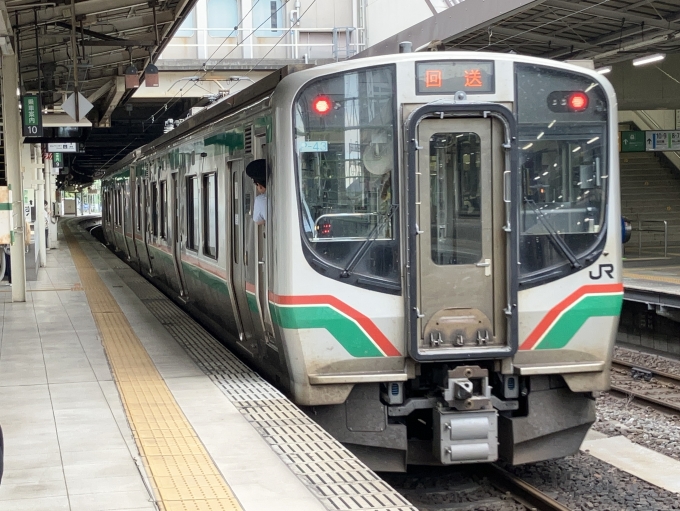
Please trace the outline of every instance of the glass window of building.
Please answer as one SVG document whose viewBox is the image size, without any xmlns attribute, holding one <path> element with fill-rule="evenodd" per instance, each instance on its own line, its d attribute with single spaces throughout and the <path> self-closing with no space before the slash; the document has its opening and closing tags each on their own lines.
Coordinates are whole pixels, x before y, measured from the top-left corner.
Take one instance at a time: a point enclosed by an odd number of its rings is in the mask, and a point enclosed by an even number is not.
<svg viewBox="0 0 680 511">
<path fill-rule="evenodd" d="M 207 0 L 207 17 L 208 35 L 211 37 L 222 38 L 233 37 L 237 36 L 236 28 L 239 23 L 238 8 L 237 0 Z"/>
<path fill-rule="evenodd" d="M 255 30 L 255 35 L 261 37 L 281 37 L 284 28 L 283 23 L 285 7 L 281 0 L 260 0 L 253 8 L 253 27 Z"/>
</svg>

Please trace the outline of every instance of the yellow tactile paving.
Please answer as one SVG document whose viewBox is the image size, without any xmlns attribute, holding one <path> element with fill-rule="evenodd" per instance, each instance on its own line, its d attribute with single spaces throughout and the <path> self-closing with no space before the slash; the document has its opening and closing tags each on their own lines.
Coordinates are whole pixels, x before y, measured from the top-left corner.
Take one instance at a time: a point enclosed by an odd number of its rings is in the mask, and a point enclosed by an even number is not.
<svg viewBox="0 0 680 511">
<path fill-rule="evenodd" d="M 178 405 L 122 311 L 69 229 L 65 225 L 64 233 L 96 323 L 101 334 L 104 346 L 137 444 L 151 478 L 161 508 L 165 511 L 210 511 L 243 510 Z"/>
</svg>

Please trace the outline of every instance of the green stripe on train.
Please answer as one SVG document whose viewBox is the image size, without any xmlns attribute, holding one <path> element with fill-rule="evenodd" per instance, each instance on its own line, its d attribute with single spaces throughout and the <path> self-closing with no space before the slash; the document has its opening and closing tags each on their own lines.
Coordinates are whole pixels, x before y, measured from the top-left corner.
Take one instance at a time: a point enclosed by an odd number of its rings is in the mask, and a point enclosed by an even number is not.
<svg viewBox="0 0 680 511">
<path fill-rule="evenodd" d="M 534 349 L 559 349 L 565 347 L 578 331 L 590 317 L 617 316 L 621 313 L 623 298 L 623 294 L 598 294 L 596 295 L 588 295 L 579 301 L 572 307 L 562 314 Z"/>
<path fill-rule="evenodd" d="M 294 329 L 305 329 L 322 328 L 328 331 L 346 350 L 352 357 L 380 357 L 384 356 L 364 331 L 350 318 L 330 306 L 281 306 L 270 302 L 270 310 L 273 321 L 283 328 Z"/>
<path fill-rule="evenodd" d="M 229 296 L 229 290 L 227 282 L 219 277 L 205 270 L 184 261 L 182 261 L 182 266 L 184 273 L 185 279 L 193 279 L 224 295 Z"/>
</svg>

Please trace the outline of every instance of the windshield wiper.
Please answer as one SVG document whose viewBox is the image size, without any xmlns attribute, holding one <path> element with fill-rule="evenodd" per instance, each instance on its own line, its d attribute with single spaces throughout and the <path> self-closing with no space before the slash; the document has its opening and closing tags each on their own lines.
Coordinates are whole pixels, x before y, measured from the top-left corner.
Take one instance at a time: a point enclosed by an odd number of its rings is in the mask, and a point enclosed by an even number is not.
<svg viewBox="0 0 680 511">
<path fill-rule="evenodd" d="M 524 198 L 525 203 L 529 204 L 534 211 L 538 219 L 547 231 L 553 244 L 570 262 L 573 268 L 578 269 L 582 268 L 582 265 L 575 254 L 559 235 L 554 228 L 552 224 L 539 208 L 533 200 L 526 197 Z"/>
<path fill-rule="evenodd" d="M 355 267 L 366 252 L 369 247 L 376 238 L 381 228 L 390 220 L 397 209 L 399 205 L 393 204 L 390 208 L 389 212 L 382 217 L 367 236 L 362 245 L 358 248 L 346 268 L 340 273 L 340 278 L 348 278 Z"/>
</svg>

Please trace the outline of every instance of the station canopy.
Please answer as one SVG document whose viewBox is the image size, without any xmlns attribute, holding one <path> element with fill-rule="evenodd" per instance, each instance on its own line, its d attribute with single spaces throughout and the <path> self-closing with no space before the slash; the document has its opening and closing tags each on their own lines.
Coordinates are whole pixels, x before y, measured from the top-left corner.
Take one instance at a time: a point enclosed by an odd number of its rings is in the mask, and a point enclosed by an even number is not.
<svg viewBox="0 0 680 511">
<path fill-rule="evenodd" d="M 194 105 L 197 99 L 177 98 L 169 104 L 166 99 L 146 99 L 142 104 L 130 101 L 136 88 L 125 88 L 125 76 L 133 67 L 143 87 L 148 64 L 156 60 L 197 0 L 59 0 L 38 2 L 34 0 L 8 0 L 0 3 L 0 47 L 4 54 L 14 52 L 19 58 L 20 93 L 41 95 L 44 131 L 41 139 L 26 139 L 26 142 L 73 141 L 80 142 L 84 152 L 68 156 L 69 175 L 59 177 L 74 185 L 89 183 L 106 168 L 136 148 L 163 134 L 163 119 L 170 117 L 176 118 Z M 77 79 L 77 90 L 94 106 L 79 123 L 62 112 L 61 104 L 73 93 Z M 161 107 L 163 116 L 154 115 Z"/>
</svg>

